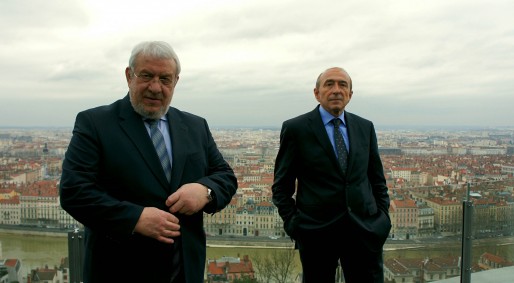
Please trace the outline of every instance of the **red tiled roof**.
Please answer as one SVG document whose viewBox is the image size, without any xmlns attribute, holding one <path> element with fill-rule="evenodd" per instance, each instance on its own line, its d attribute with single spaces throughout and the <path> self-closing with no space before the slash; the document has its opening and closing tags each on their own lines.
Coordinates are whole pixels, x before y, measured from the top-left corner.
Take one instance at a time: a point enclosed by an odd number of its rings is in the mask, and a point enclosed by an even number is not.
<svg viewBox="0 0 514 283">
<path fill-rule="evenodd" d="M 502 257 L 495 255 L 494 255 L 490 253 L 486 252 L 481 255 L 481 258 L 487 259 L 488 261 L 496 263 L 501 265 L 502 266 L 513 266 L 514 264 L 513 262 L 509 261 Z"/>
<path fill-rule="evenodd" d="M 19 260 L 17 259 L 6 259 L 4 263 L 5 266 L 13 267 L 17 267 L 16 266 L 19 262 Z"/>
</svg>

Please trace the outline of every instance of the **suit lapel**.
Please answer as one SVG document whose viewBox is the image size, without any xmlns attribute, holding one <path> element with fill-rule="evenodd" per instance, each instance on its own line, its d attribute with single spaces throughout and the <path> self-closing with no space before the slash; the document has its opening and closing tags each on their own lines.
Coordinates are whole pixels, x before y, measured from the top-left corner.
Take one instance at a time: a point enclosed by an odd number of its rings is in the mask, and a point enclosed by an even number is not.
<svg viewBox="0 0 514 283">
<path fill-rule="evenodd" d="M 333 166 L 340 167 L 336 157 L 333 147 L 328 136 L 320 114 L 318 108 L 320 107 L 319 105 L 309 114 L 309 121 L 308 125 L 313 132 L 322 148 L 326 151 L 327 155 L 333 164 Z"/>
<path fill-rule="evenodd" d="M 187 154 L 189 151 L 188 145 L 193 144 L 189 142 L 188 128 L 183 122 L 177 110 L 171 107 L 167 115 L 169 126 L 171 138 L 173 159 L 172 163 L 171 188 L 173 193 L 177 189 L 180 184 L 181 179 L 187 158 Z"/>
<path fill-rule="evenodd" d="M 142 118 L 132 108 L 128 95 L 124 99 L 120 111 L 120 126 L 136 147 L 139 153 L 144 161 L 162 185 L 163 189 L 167 192 L 169 192 L 169 184 L 165 176 L 164 171 L 158 157 L 152 142 L 144 125 Z"/>
<path fill-rule="evenodd" d="M 350 113 L 345 111 L 345 118 L 350 149 L 348 153 L 347 168 L 347 172 L 351 172 L 352 166 L 353 165 L 352 161 L 355 160 L 355 155 L 357 151 L 358 143 L 356 139 L 357 127 L 358 127 L 355 122 L 353 115 Z"/>
</svg>

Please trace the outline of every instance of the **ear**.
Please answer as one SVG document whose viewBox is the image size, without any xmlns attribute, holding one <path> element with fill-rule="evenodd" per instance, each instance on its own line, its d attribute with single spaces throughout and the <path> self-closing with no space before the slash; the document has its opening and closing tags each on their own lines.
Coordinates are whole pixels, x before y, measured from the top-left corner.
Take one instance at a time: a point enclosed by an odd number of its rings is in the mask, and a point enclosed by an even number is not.
<svg viewBox="0 0 514 283">
<path fill-rule="evenodd" d="M 319 91 L 319 89 L 318 88 L 314 88 L 313 92 L 314 92 L 315 97 L 318 102 L 320 102 Z"/>
<path fill-rule="evenodd" d="M 128 84 L 130 84 L 131 80 L 132 80 L 131 71 L 130 67 L 126 67 L 125 72 L 126 79 Z"/>
</svg>

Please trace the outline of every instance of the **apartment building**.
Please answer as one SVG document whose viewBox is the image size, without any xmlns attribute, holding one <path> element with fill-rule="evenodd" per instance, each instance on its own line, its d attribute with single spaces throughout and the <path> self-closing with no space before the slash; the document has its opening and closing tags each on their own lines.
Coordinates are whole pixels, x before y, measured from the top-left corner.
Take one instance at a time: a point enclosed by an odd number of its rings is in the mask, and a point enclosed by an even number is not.
<svg viewBox="0 0 514 283">
<path fill-rule="evenodd" d="M 442 197 L 433 197 L 431 198 L 427 198 L 426 201 L 427 206 L 433 209 L 434 213 L 434 228 L 436 233 L 439 233 L 443 236 L 448 236 L 460 234 L 462 227 L 462 200 L 457 201 L 455 198 L 449 199 Z"/>
<path fill-rule="evenodd" d="M 419 214 L 419 210 L 417 206 L 415 201 L 411 199 L 404 199 L 395 199 L 391 200 L 390 211 L 390 215 L 392 222 L 392 226 L 390 234 L 395 238 L 400 239 L 407 239 L 416 238 L 418 233 L 419 224 L 418 220 Z"/>
</svg>

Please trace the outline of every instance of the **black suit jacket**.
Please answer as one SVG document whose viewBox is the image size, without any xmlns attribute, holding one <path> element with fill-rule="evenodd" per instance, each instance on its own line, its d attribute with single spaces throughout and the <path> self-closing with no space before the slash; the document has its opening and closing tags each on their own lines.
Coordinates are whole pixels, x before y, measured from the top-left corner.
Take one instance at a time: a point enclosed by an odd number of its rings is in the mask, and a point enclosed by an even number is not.
<svg viewBox="0 0 514 283">
<path fill-rule="evenodd" d="M 171 267 L 172 246 L 132 232 L 144 207 L 156 207 L 168 212 L 165 202 L 167 197 L 185 183 L 198 182 L 212 189 L 216 195 L 216 203 L 210 212 L 224 208 L 230 201 L 237 188 L 237 182 L 233 172 L 218 150 L 205 119 L 170 107 L 167 115 L 171 136 L 173 160 L 171 183 L 167 181 L 155 150 L 141 117 L 133 110 L 128 96 L 111 104 L 84 111 L 77 115 L 72 138 L 64 160 L 60 187 L 61 205 L 68 213 L 85 226 L 85 282 L 169 282 Z M 187 282 L 203 282 L 204 268 L 206 256 L 206 241 L 203 225 L 203 211 L 190 216 L 177 215 L 180 220 L 183 262 Z"/>
<path fill-rule="evenodd" d="M 293 238 L 303 230 L 327 228 L 347 214 L 361 229 L 355 232 L 372 234 L 372 245 L 381 248 L 389 232 L 391 225 L 388 213 L 389 201 L 382 163 L 379 155 L 376 134 L 372 122 L 345 111 L 345 117 L 350 146 L 346 176 L 341 170 L 320 115 L 318 105 L 314 110 L 283 123 L 280 136 L 280 148 L 276 158 L 274 183 L 272 187 L 274 203 L 277 207 L 280 215 L 284 221 L 284 227 L 288 235 Z"/>
</svg>

